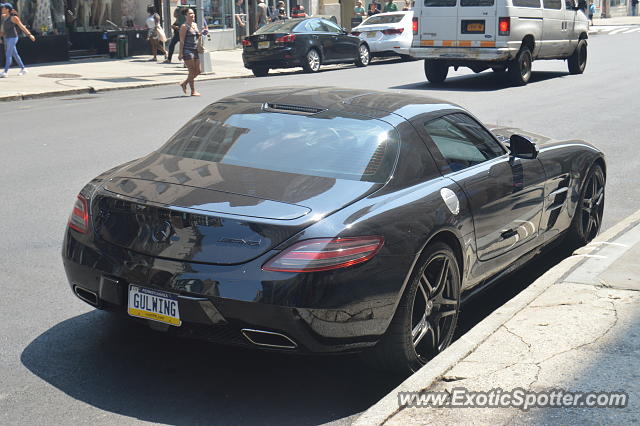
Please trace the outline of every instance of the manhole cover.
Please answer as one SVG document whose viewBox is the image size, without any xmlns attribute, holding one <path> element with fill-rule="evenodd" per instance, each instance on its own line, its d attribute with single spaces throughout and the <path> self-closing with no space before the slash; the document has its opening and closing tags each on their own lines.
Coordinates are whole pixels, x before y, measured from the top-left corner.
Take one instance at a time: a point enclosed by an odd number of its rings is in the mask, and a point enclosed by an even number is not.
<svg viewBox="0 0 640 426">
<path fill-rule="evenodd" d="M 75 78 L 82 77 L 81 75 L 75 74 L 55 73 L 51 73 L 49 74 L 40 74 L 39 77 L 52 78 Z"/>
</svg>

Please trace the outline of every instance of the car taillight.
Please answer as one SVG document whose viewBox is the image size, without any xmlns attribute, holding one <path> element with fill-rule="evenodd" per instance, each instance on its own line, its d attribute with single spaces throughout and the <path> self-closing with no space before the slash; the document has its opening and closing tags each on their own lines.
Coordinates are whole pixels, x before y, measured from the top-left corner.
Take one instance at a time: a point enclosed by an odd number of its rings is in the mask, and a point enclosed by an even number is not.
<svg viewBox="0 0 640 426">
<path fill-rule="evenodd" d="M 415 16 L 412 20 L 412 30 L 414 35 L 417 35 L 418 33 L 419 26 L 418 23 L 418 18 L 416 17 Z"/>
<path fill-rule="evenodd" d="M 499 35 L 503 35 L 507 36 L 510 35 L 510 17 L 500 17 L 499 20 Z"/>
<path fill-rule="evenodd" d="M 251 41 L 247 40 L 248 39 L 243 39 L 242 42 L 242 46 L 244 47 L 248 47 L 252 45 Z"/>
<path fill-rule="evenodd" d="M 403 32 L 404 28 L 397 28 L 395 29 L 387 29 L 382 31 L 383 34 L 388 35 L 396 34 L 400 34 Z"/>
<path fill-rule="evenodd" d="M 265 263 L 261 269 L 269 271 L 296 272 L 314 272 L 342 268 L 364 262 L 372 258 L 380 250 L 385 240 L 381 237 L 351 237 L 349 238 L 324 238 L 301 241 L 288 248 Z"/>
<path fill-rule="evenodd" d="M 88 222 L 88 203 L 86 199 L 82 195 L 78 195 L 68 222 L 68 226 L 73 229 L 79 232 L 83 233 L 87 233 L 89 229 Z"/>
<path fill-rule="evenodd" d="M 353 31 L 352 30 L 351 35 L 356 36 L 358 36 L 362 33 L 359 31 Z"/>
<path fill-rule="evenodd" d="M 296 37 L 296 35 L 294 34 L 289 34 L 285 35 L 276 39 L 275 42 L 276 43 L 292 43 L 295 41 Z"/>
</svg>

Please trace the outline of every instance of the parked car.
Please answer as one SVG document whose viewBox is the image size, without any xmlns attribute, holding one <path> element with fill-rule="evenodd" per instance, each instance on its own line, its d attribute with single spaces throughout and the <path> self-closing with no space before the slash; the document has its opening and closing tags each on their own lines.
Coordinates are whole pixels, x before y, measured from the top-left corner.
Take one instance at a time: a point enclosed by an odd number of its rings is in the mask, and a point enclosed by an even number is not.
<svg viewBox="0 0 640 426">
<path fill-rule="evenodd" d="M 412 94 L 349 89 L 289 87 L 254 90 L 222 99 L 206 107 L 155 152 L 107 171 L 90 181 L 78 194 L 65 232 L 62 257 L 71 289 L 79 298 L 97 308 L 114 311 L 165 330 L 225 344 L 304 353 L 362 352 L 365 361 L 409 375 L 451 343 L 462 300 L 522 265 L 555 241 L 579 246 L 593 240 L 600 228 L 604 206 L 606 169 L 602 151 L 581 140 L 560 141 L 512 128 L 487 128 L 463 108 L 443 101 Z"/>
<path fill-rule="evenodd" d="M 246 68 L 251 69 L 256 77 L 266 76 L 271 68 L 285 68 L 301 66 L 306 72 L 318 72 L 322 64 L 343 63 L 352 63 L 360 67 L 368 66 L 370 59 L 369 45 L 356 37 L 351 35 L 332 21 L 322 18 L 313 17 L 302 19 L 293 19 L 271 23 L 259 29 L 252 35 L 247 37 L 242 41 L 243 49 L 243 61 Z"/>
<path fill-rule="evenodd" d="M 351 34 L 360 37 L 360 39 L 366 42 L 369 47 L 372 57 L 381 56 L 399 56 L 405 60 L 409 60 L 413 58 L 408 55 L 399 53 L 397 49 L 406 48 L 410 48 L 413 38 L 413 11 L 402 11 L 377 14 L 368 18 L 359 25 L 351 30 Z"/>
<path fill-rule="evenodd" d="M 524 85 L 530 80 L 533 60 L 554 59 L 567 60 L 570 74 L 582 74 L 586 68 L 587 54 L 588 22 L 583 12 L 578 10 L 573 0 L 427 0 L 415 4 L 415 28 L 412 47 L 401 51 L 416 58 L 425 59 L 424 68 L 427 80 L 433 83 L 442 83 L 446 78 L 449 66 L 470 68 L 477 73 L 489 68 L 498 73 L 507 72 L 510 79 L 515 85 Z"/>
</svg>

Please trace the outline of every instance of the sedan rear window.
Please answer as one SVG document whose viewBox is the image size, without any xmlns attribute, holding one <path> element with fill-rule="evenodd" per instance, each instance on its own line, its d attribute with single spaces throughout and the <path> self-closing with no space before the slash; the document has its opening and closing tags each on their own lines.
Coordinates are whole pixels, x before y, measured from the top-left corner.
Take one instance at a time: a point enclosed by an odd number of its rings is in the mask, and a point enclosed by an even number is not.
<svg viewBox="0 0 640 426">
<path fill-rule="evenodd" d="M 394 14 L 396 15 L 377 16 L 373 16 L 364 21 L 361 25 L 371 25 L 388 24 L 397 23 L 401 21 L 405 15 L 403 14 Z"/>
<path fill-rule="evenodd" d="M 213 104 L 195 117 L 180 130 L 159 151 L 166 154 L 209 161 L 261 169 L 317 176 L 382 183 L 387 181 L 393 170 L 398 152 L 398 136 L 394 127 L 385 122 L 367 117 L 324 111 L 308 115 L 279 112 L 275 110 L 263 110 L 261 106 L 249 104 Z"/>
<path fill-rule="evenodd" d="M 253 33 L 254 34 L 282 33 L 288 33 L 293 32 L 296 27 L 303 21 L 299 20 L 285 20 L 267 24 Z"/>
</svg>

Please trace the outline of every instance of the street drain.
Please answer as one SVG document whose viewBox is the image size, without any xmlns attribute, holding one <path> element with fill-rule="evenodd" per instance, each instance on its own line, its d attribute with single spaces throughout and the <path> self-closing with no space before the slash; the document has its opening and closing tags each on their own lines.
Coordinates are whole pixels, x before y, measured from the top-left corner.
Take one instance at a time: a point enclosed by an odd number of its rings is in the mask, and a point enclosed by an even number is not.
<svg viewBox="0 0 640 426">
<path fill-rule="evenodd" d="M 81 75 L 75 74 L 55 73 L 51 73 L 49 74 L 40 74 L 39 77 L 50 78 L 75 78 L 82 77 Z"/>
</svg>

